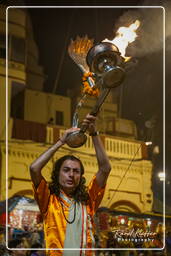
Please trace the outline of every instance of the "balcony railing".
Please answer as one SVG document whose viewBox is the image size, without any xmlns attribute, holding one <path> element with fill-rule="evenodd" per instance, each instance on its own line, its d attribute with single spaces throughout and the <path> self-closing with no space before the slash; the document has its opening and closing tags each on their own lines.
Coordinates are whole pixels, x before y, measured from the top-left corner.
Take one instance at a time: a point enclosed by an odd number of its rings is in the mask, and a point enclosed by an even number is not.
<svg viewBox="0 0 171 256">
<path fill-rule="evenodd" d="M 60 136 L 62 136 L 65 130 L 60 127 L 49 125 L 39 124 L 39 123 L 22 120 L 17 119 L 13 119 L 13 122 L 9 122 L 12 124 L 11 130 L 10 134 L 12 139 L 31 140 L 35 142 L 40 142 L 45 143 L 52 144 L 56 142 Z M 133 158 L 137 160 L 140 159 L 147 159 L 147 149 L 145 143 L 138 141 L 129 140 L 123 139 L 119 137 L 114 137 L 103 135 L 101 137 L 105 147 L 108 156 L 113 157 L 127 159 L 131 159 Z M 80 151 L 84 153 L 95 154 L 95 153 L 91 137 L 87 135 L 87 142 L 81 147 L 77 149 L 73 149 Z M 70 148 L 66 145 L 65 146 L 66 148 Z"/>
<path fill-rule="evenodd" d="M 136 159 L 140 159 L 143 157 L 142 154 L 142 143 L 140 142 L 135 142 L 127 141 L 117 138 L 110 138 L 106 137 L 105 140 L 105 148 L 107 152 L 108 156 L 113 156 L 119 158 L 125 158 L 132 159 L 132 158 Z"/>
<path fill-rule="evenodd" d="M 147 151 L 145 143 L 138 141 L 127 141 L 124 139 L 116 138 L 112 138 L 106 135 L 102 135 L 101 137 L 105 147 L 107 155 L 113 157 L 127 159 L 133 159 L 133 158 L 137 160 L 140 159 L 146 159 L 147 157 Z M 89 154 L 93 154 L 95 153 L 93 144 L 92 140 L 90 136 L 87 136 L 87 140 L 85 144 L 80 148 L 81 152 L 88 152 Z M 63 129 L 60 129 L 59 134 L 61 136 L 63 135 L 64 131 Z"/>
</svg>

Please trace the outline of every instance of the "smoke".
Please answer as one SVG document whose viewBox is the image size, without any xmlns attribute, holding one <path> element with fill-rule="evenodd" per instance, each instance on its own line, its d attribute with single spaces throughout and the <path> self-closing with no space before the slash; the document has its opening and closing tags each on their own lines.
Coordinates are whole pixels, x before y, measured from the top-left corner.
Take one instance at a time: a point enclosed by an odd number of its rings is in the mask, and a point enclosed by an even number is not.
<svg viewBox="0 0 171 256">
<path fill-rule="evenodd" d="M 140 20 L 141 24 L 137 31 L 138 36 L 134 42 L 130 44 L 127 50 L 127 56 L 140 57 L 163 50 L 164 34 L 164 17 L 166 13 L 166 24 L 165 28 L 166 28 L 165 34 L 166 44 L 166 51 L 171 50 L 169 42 L 171 37 L 171 31 L 169 27 L 171 23 L 170 21 L 171 13 L 171 3 L 166 1 L 163 5 L 160 1 L 155 1 L 155 6 L 149 5 L 149 1 L 144 1 L 141 8 L 133 8 L 122 15 L 119 19 L 115 25 L 116 30 L 121 26 L 125 26 L 129 25 L 136 20 Z M 168 40 L 168 45 L 167 43 Z"/>
</svg>

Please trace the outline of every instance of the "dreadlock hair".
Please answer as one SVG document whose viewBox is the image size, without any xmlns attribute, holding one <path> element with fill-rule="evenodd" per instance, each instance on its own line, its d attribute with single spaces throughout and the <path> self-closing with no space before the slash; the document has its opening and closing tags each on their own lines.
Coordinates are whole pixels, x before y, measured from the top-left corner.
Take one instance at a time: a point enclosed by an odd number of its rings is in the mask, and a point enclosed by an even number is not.
<svg viewBox="0 0 171 256">
<path fill-rule="evenodd" d="M 87 187 L 85 185 L 86 180 L 84 176 L 83 178 L 84 171 L 84 167 L 81 161 L 76 157 L 72 155 L 65 155 L 57 160 L 54 164 L 53 170 L 51 176 L 51 180 L 52 180 L 49 185 L 49 187 L 51 194 L 56 194 L 54 195 L 59 196 L 60 192 L 59 175 L 60 169 L 62 165 L 65 160 L 70 160 L 79 162 L 81 169 L 81 176 L 79 184 L 75 190 L 72 195 L 74 199 L 78 202 L 82 202 L 86 204 L 89 198 L 89 195 L 87 191 Z"/>
</svg>

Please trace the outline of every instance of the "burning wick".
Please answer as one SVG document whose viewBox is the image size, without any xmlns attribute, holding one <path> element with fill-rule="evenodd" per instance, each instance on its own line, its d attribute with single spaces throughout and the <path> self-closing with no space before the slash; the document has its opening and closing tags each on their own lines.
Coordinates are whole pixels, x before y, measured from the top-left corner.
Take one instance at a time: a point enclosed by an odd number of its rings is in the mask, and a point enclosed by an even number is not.
<svg viewBox="0 0 171 256">
<path fill-rule="evenodd" d="M 120 52 L 122 57 L 124 57 L 126 63 L 131 57 L 126 57 L 125 55 L 126 49 L 129 43 L 131 43 L 135 40 L 137 36 L 136 31 L 139 26 L 140 26 L 140 22 L 141 21 L 137 20 L 129 26 L 127 27 L 121 27 L 117 30 L 116 35 L 116 37 L 112 40 L 105 39 L 101 42 L 108 42 L 112 43 L 117 46 Z"/>
</svg>

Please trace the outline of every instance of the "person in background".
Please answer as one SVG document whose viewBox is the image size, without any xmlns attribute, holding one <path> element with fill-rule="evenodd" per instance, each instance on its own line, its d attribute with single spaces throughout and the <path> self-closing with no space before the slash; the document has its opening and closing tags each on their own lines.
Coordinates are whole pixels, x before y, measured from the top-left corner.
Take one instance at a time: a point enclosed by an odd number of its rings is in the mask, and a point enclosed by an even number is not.
<svg viewBox="0 0 171 256">
<path fill-rule="evenodd" d="M 37 249 L 40 248 L 42 248 L 42 245 L 40 243 L 36 243 L 32 245 L 31 248 L 35 248 L 35 250 L 31 250 L 29 254 L 27 255 L 30 256 L 45 256 L 45 251 Z"/>
<path fill-rule="evenodd" d="M 24 248 L 24 244 L 22 240 L 23 239 L 12 239 L 14 240 L 10 240 L 8 244 L 8 248 L 10 249 L 11 248 L 10 252 L 12 256 L 27 256 L 27 250 L 23 250 L 22 248 Z M 12 250 L 12 248 L 15 248 L 19 250 Z"/>
</svg>

